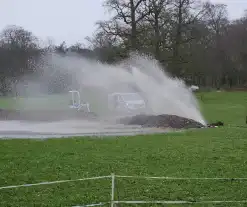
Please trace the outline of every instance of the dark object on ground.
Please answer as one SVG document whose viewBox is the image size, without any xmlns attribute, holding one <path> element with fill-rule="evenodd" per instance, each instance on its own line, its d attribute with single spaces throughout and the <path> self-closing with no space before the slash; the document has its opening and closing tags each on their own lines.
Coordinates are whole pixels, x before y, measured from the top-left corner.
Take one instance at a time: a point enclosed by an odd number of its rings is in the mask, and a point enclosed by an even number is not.
<svg viewBox="0 0 247 207">
<path fill-rule="evenodd" d="M 211 128 L 215 127 L 224 126 L 224 123 L 220 121 L 213 123 L 207 125 L 207 127 Z"/>
<path fill-rule="evenodd" d="M 181 129 L 186 128 L 184 129 L 193 128 L 198 128 L 207 127 L 202 124 L 191 119 L 186 119 L 188 118 L 181 117 L 174 115 L 135 115 L 137 116 L 123 118 L 119 120 L 119 124 L 120 123 L 127 125 L 140 125 L 143 127 L 148 127 L 167 128 Z"/>
<path fill-rule="evenodd" d="M 140 125 L 143 127 L 148 127 L 167 128 L 181 129 L 198 128 L 204 128 L 209 127 L 213 128 L 214 127 L 223 126 L 224 124 L 225 123 L 218 121 L 220 122 L 213 123 L 206 126 L 202 124 L 191 119 L 186 118 L 174 115 L 167 115 L 163 114 L 165 115 L 156 115 L 158 116 L 152 115 L 137 115 L 132 117 L 128 117 L 120 119 L 119 122 L 120 123 L 127 125 Z"/>
</svg>

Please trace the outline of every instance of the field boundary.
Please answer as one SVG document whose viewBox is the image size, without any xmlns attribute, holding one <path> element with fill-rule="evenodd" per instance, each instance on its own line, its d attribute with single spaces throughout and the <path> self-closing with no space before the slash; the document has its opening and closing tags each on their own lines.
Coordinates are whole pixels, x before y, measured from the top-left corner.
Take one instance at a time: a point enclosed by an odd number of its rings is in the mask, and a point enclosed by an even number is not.
<svg viewBox="0 0 247 207">
<path fill-rule="evenodd" d="M 94 180 L 109 178 L 111 178 L 111 176 L 98 176 L 100 177 L 95 177 L 83 178 L 68 180 L 64 180 L 48 181 L 42 182 L 30 184 L 13 185 L 8 186 L 4 186 L 0 187 L 0 190 L 9 189 L 25 187 L 39 186 L 44 185 L 49 185 L 53 184 L 66 183 L 79 181 Z"/>
<path fill-rule="evenodd" d="M 80 181 L 94 180 L 105 179 L 110 179 L 111 183 L 111 192 L 109 192 L 110 198 L 109 197 L 109 202 L 101 202 L 93 204 L 82 205 L 72 206 L 73 207 L 80 207 L 99 206 L 103 206 L 109 204 L 113 207 L 117 204 L 207 204 L 228 203 L 247 203 L 247 200 L 211 200 L 198 201 L 174 200 L 152 200 L 154 201 L 148 200 L 145 201 L 143 200 L 130 201 L 126 200 L 115 200 L 115 186 L 116 188 L 115 182 L 117 178 L 123 178 L 144 179 L 151 180 L 155 179 L 162 180 L 214 180 L 235 181 L 246 180 L 247 182 L 247 177 L 237 177 L 233 178 L 229 177 L 167 177 L 163 176 L 159 177 L 155 176 L 137 176 L 121 175 L 117 175 L 113 173 L 111 175 L 105 176 L 92 177 L 66 180 L 47 181 L 43 182 L 28 184 L 13 185 L 5 186 L 0 187 L 0 190 L 19 188 L 26 187 L 31 187 L 45 185 L 49 185 L 56 184 L 73 182 Z"/>
</svg>

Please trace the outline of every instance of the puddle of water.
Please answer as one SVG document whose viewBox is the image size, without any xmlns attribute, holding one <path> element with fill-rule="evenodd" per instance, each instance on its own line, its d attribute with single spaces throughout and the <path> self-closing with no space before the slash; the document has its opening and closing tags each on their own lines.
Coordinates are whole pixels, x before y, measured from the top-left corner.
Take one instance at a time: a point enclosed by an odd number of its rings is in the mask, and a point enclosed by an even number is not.
<svg viewBox="0 0 247 207">
<path fill-rule="evenodd" d="M 44 138 L 78 136 L 110 136 L 131 135 L 151 133 L 158 133 L 167 132 L 168 130 L 161 129 L 147 128 L 146 129 L 139 126 L 127 126 L 119 124 L 110 124 L 106 122 L 96 122 L 81 120 L 68 120 L 70 121 L 47 122 L 36 122 L 14 121 L 0 121 L 0 138 Z"/>
</svg>

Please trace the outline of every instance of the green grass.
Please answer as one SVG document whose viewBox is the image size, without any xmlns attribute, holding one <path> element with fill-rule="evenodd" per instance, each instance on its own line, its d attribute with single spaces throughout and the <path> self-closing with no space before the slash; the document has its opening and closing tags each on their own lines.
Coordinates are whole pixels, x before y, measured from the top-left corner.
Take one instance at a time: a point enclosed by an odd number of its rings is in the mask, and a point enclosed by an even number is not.
<svg viewBox="0 0 247 207">
<path fill-rule="evenodd" d="M 210 92 L 208 93 L 201 93 L 197 94 L 198 99 L 202 109 L 202 112 L 204 116 L 208 122 L 213 122 L 219 120 L 223 120 L 226 124 L 235 125 L 245 125 L 245 118 L 247 115 L 247 92 Z"/>
<path fill-rule="evenodd" d="M 0 186 L 68 179 L 73 179 L 96 176 L 109 175 L 113 172 L 120 175 L 170 176 L 183 177 L 246 177 L 247 167 L 247 129 L 227 126 L 223 128 L 195 130 L 178 133 L 129 137 L 96 139 L 88 138 L 55 139 L 43 140 L 0 140 Z M 193 180 L 187 181 L 147 180 L 120 178 L 116 179 L 116 199 L 125 200 L 246 200 L 247 181 L 203 181 Z M 111 183 L 110 179 L 95 181 L 88 181 L 28 187 L 0 190 L 0 206 L 70 206 L 91 203 L 96 203 L 100 201 L 110 201 Z M 245 125 L 245 105 L 247 101 L 247 93 L 214 93 L 198 94 L 203 113 L 209 121 L 223 120 L 228 125 Z M 243 204 L 232 204 L 198 205 L 167 205 L 170 206 L 247 206 Z M 138 205 L 142 206 L 152 206 L 150 205 Z"/>
<path fill-rule="evenodd" d="M 12 109 L 16 107 L 16 99 L 11 97 L 0 97 L 0 108 L 3 109 Z"/>
</svg>

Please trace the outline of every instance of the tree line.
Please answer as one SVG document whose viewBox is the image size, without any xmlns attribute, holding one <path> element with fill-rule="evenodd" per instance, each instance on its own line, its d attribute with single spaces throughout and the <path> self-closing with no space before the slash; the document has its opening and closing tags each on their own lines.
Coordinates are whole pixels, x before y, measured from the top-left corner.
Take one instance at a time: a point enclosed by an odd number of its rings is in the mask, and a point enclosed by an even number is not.
<svg viewBox="0 0 247 207">
<path fill-rule="evenodd" d="M 32 74 L 36 72 L 41 73 L 43 68 L 40 64 L 40 60 L 44 54 L 51 51 L 66 55 L 68 51 L 76 52 L 84 57 L 90 58 L 94 58 L 103 62 L 114 63 L 128 57 L 131 51 L 138 51 L 144 53 L 153 55 L 170 73 L 183 79 L 191 84 L 196 84 L 201 86 L 218 88 L 223 87 L 242 87 L 246 85 L 247 81 L 247 15 L 243 14 L 241 18 L 234 20 L 229 20 L 228 15 L 227 6 L 223 4 L 213 4 L 209 2 L 201 2 L 197 0 L 105 0 L 103 5 L 111 14 L 111 18 L 106 21 L 96 21 L 97 29 L 92 36 L 85 39 L 89 42 L 89 47 L 83 47 L 82 44 L 78 43 L 68 47 L 65 41 L 59 45 L 49 44 L 47 47 L 40 46 L 40 41 L 29 31 L 17 26 L 8 26 L 2 32 L 0 38 L 0 68 L 1 72 L 0 81 L 1 86 L 0 89 L 3 93 L 8 91 L 18 78 L 28 74 Z"/>
<path fill-rule="evenodd" d="M 233 21 L 228 18 L 227 6 L 223 4 L 213 4 L 209 2 L 202 2 L 195 0 L 106 0 L 103 5 L 113 14 L 110 20 L 97 22 L 98 29 L 94 37 L 89 39 L 92 44 L 92 48 L 110 51 L 104 53 L 108 61 L 115 61 L 126 56 L 130 50 L 136 50 L 151 54 L 174 75 L 183 78 L 191 83 L 203 86 L 216 87 L 223 87 L 242 86 L 246 84 L 247 66 L 247 15 Z"/>
</svg>

